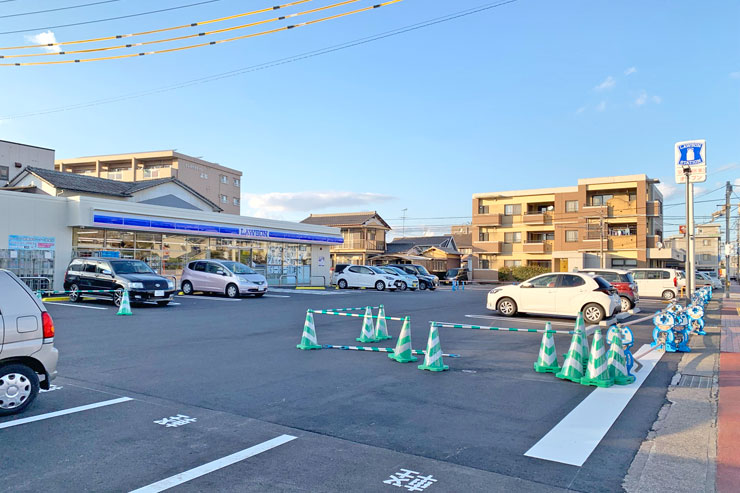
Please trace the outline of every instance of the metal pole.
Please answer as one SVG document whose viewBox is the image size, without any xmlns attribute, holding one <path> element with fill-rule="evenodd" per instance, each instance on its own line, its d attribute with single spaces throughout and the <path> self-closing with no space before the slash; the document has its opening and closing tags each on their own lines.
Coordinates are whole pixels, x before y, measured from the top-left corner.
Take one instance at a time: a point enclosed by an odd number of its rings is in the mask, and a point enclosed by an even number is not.
<svg viewBox="0 0 740 493">
<path fill-rule="evenodd" d="M 690 281 L 689 287 L 687 291 L 687 296 L 690 300 L 695 290 L 696 280 L 695 247 L 695 237 L 694 214 L 693 191 L 693 183 L 689 183 L 689 204 L 688 231 L 689 251 L 691 267 L 690 271 L 687 273 Z"/>
<path fill-rule="evenodd" d="M 693 245 L 693 206 L 692 202 L 693 194 L 692 184 L 690 180 L 691 169 L 687 165 L 684 169 L 684 173 L 686 181 L 685 201 L 686 209 L 686 239 L 687 251 L 685 265 L 686 291 L 687 298 L 690 299 L 693 287 L 691 274 L 694 268 Z"/>
<path fill-rule="evenodd" d="M 724 282 L 725 290 L 724 297 L 729 299 L 730 285 L 730 256 L 729 245 L 731 244 L 730 233 L 730 217 L 731 215 L 730 198 L 732 191 L 732 186 L 729 180 L 726 183 L 726 197 L 725 212 L 726 222 L 725 263 L 725 278 Z"/>
<path fill-rule="evenodd" d="M 604 222 L 603 211 L 600 216 L 600 267 L 601 269 L 605 268 L 604 247 Z"/>
</svg>

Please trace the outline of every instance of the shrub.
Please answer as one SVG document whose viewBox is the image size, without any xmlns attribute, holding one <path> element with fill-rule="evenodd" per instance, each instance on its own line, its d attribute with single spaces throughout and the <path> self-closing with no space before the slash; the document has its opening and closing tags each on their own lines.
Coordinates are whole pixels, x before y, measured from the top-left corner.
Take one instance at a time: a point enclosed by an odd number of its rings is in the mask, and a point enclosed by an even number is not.
<svg viewBox="0 0 740 493">
<path fill-rule="evenodd" d="M 511 269 L 511 274 L 514 280 L 520 282 L 541 274 L 547 273 L 551 271 L 548 267 L 534 266 L 518 266 Z"/>
</svg>

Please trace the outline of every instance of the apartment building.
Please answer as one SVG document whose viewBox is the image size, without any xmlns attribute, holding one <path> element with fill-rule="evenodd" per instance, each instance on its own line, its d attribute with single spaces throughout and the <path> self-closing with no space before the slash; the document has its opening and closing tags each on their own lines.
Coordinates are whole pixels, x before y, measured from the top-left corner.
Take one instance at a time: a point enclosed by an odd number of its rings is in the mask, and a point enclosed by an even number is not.
<svg viewBox="0 0 740 493">
<path fill-rule="evenodd" d="M 57 171 L 74 173 L 82 175 L 128 182 L 133 182 L 165 178 L 176 178 L 223 209 L 223 213 L 240 214 L 241 179 L 242 172 L 171 150 L 95 156 L 56 160 L 54 164 Z"/>
<path fill-rule="evenodd" d="M 718 274 L 720 265 L 720 261 L 724 259 L 724 254 L 722 250 L 722 238 L 721 225 L 718 223 L 706 223 L 697 226 L 695 232 L 695 266 L 696 270 Z M 685 235 L 675 235 L 666 239 L 665 244 L 673 248 L 680 249 L 687 252 L 687 240 Z M 673 266 L 683 269 L 686 265 L 683 263 L 677 263 Z"/>
<path fill-rule="evenodd" d="M 343 213 L 329 214 L 313 214 L 300 222 L 308 224 L 340 228 L 344 243 L 331 246 L 330 253 L 333 267 L 339 263 L 345 263 L 362 265 L 367 264 L 369 258 L 382 254 L 386 251 L 386 234 L 391 228 L 376 211 Z"/>
<path fill-rule="evenodd" d="M 528 266 L 539 266 L 562 272 L 594 267 L 625 268 L 665 265 L 666 261 L 679 256 L 679 252 L 663 247 L 662 195 L 656 186 L 659 181 L 642 174 L 625 176 L 579 179 L 576 186 L 482 193 L 472 195 L 474 268 L 499 270 L 503 267 Z"/>
<path fill-rule="evenodd" d="M 0 140 L 0 187 L 6 186 L 10 182 L 17 176 L 23 172 L 26 167 L 31 167 L 42 168 L 51 170 L 54 166 L 55 151 L 51 149 L 7 141 Z"/>
</svg>

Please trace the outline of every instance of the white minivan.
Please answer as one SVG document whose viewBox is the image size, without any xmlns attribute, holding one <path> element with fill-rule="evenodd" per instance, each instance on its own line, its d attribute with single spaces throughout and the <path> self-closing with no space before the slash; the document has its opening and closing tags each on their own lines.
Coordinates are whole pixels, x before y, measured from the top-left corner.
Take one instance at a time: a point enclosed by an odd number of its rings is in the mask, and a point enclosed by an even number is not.
<svg viewBox="0 0 740 493">
<path fill-rule="evenodd" d="M 666 268 L 637 268 L 635 269 L 630 269 L 634 279 L 637 282 L 640 296 L 655 297 L 660 297 L 667 300 L 672 300 L 678 296 L 680 288 L 685 285 L 685 277 L 683 271 Z"/>
</svg>

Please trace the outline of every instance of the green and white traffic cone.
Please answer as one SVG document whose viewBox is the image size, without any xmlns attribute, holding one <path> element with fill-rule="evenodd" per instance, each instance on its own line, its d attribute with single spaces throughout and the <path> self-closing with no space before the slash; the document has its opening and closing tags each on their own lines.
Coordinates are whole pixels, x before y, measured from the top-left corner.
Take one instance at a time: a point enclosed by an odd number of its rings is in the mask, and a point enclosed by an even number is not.
<svg viewBox="0 0 740 493">
<path fill-rule="evenodd" d="M 554 333 L 550 322 L 547 322 L 541 343 L 538 359 L 534 364 L 534 370 L 537 372 L 543 373 L 547 372 L 556 373 L 561 370 L 557 360 L 557 355 L 554 340 Z"/>
<path fill-rule="evenodd" d="M 410 320 L 407 315 L 404 320 L 396 346 L 393 353 L 388 355 L 389 358 L 401 363 L 415 362 L 419 359 L 413 355 L 412 350 Z"/>
<path fill-rule="evenodd" d="M 372 312 L 369 306 L 366 309 L 363 321 L 361 336 L 355 340 L 358 342 L 366 343 L 377 342 L 377 340 L 374 335 L 374 330 L 372 322 Z"/>
<path fill-rule="evenodd" d="M 317 349 L 321 349 L 321 346 L 317 342 L 317 337 L 315 329 L 313 315 L 311 311 L 307 310 L 302 337 L 300 344 L 296 346 L 299 349 L 306 350 Z"/>
<path fill-rule="evenodd" d="M 374 338 L 379 341 L 383 340 L 392 339 L 392 337 L 388 334 L 387 323 L 385 317 L 384 305 L 380 305 L 379 309 L 377 322 L 375 327 Z"/>
<path fill-rule="evenodd" d="M 583 361 L 583 373 L 585 374 L 587 368 L 589 351 L 589 347 L 588 338 L 582 312 L 579 312 L 575 324 L 574 331 L 581 331 L 581 336 Z"/>
<path fill-rule="evenodd" d="M 587 366 L 586 374 L 581 380 L 581 385 L 589 385 L 601 387 L 609 387 L 614 384 L 614 380 L 610 375 L 607 362 L 604 340 L 598 327 L 594 331 L 593 340 Z"/>
<path fill-rule="evenodd" d="M 449 369 L 449 366 L 443 364 L 441 344 L 439 340 L 438 329 L 432 321 L 430 328 L 426 352 L 423 364 L 418 366 L 418 369 L 436 372 L 444 371 Z"/>
<path fill-rule="evenodd" d="M 579 384 L 583 376 L 583 361 L 586 356 L 583 352 L 582 334 L 580 330 L 574 331 L 574 332 L 572 337 L 568 352 L 565 355 L 564 363 L 561 370 L 555 375 L 557 378 L 570 380 Z"/>
<path fill-rule="evenodd" d="M 614 383 L 618 385 L 627 385 L 635 382 L 635 377 L 628 374 L 626 366 L 626 359 L 623 347 L 621 334 L 619 329 L 611 330 L 607 334 L 611 334 L 610 347 L 607 356 L 607 364 L 609 375 L 614 379 Z"/>
<path fill-rule="evenodd" d="M 123 292 L 119 308 L 117 315 L 132 315 L 130 303 L 129 295 L 127 290 L 123 291 Z"/>
</svg>

